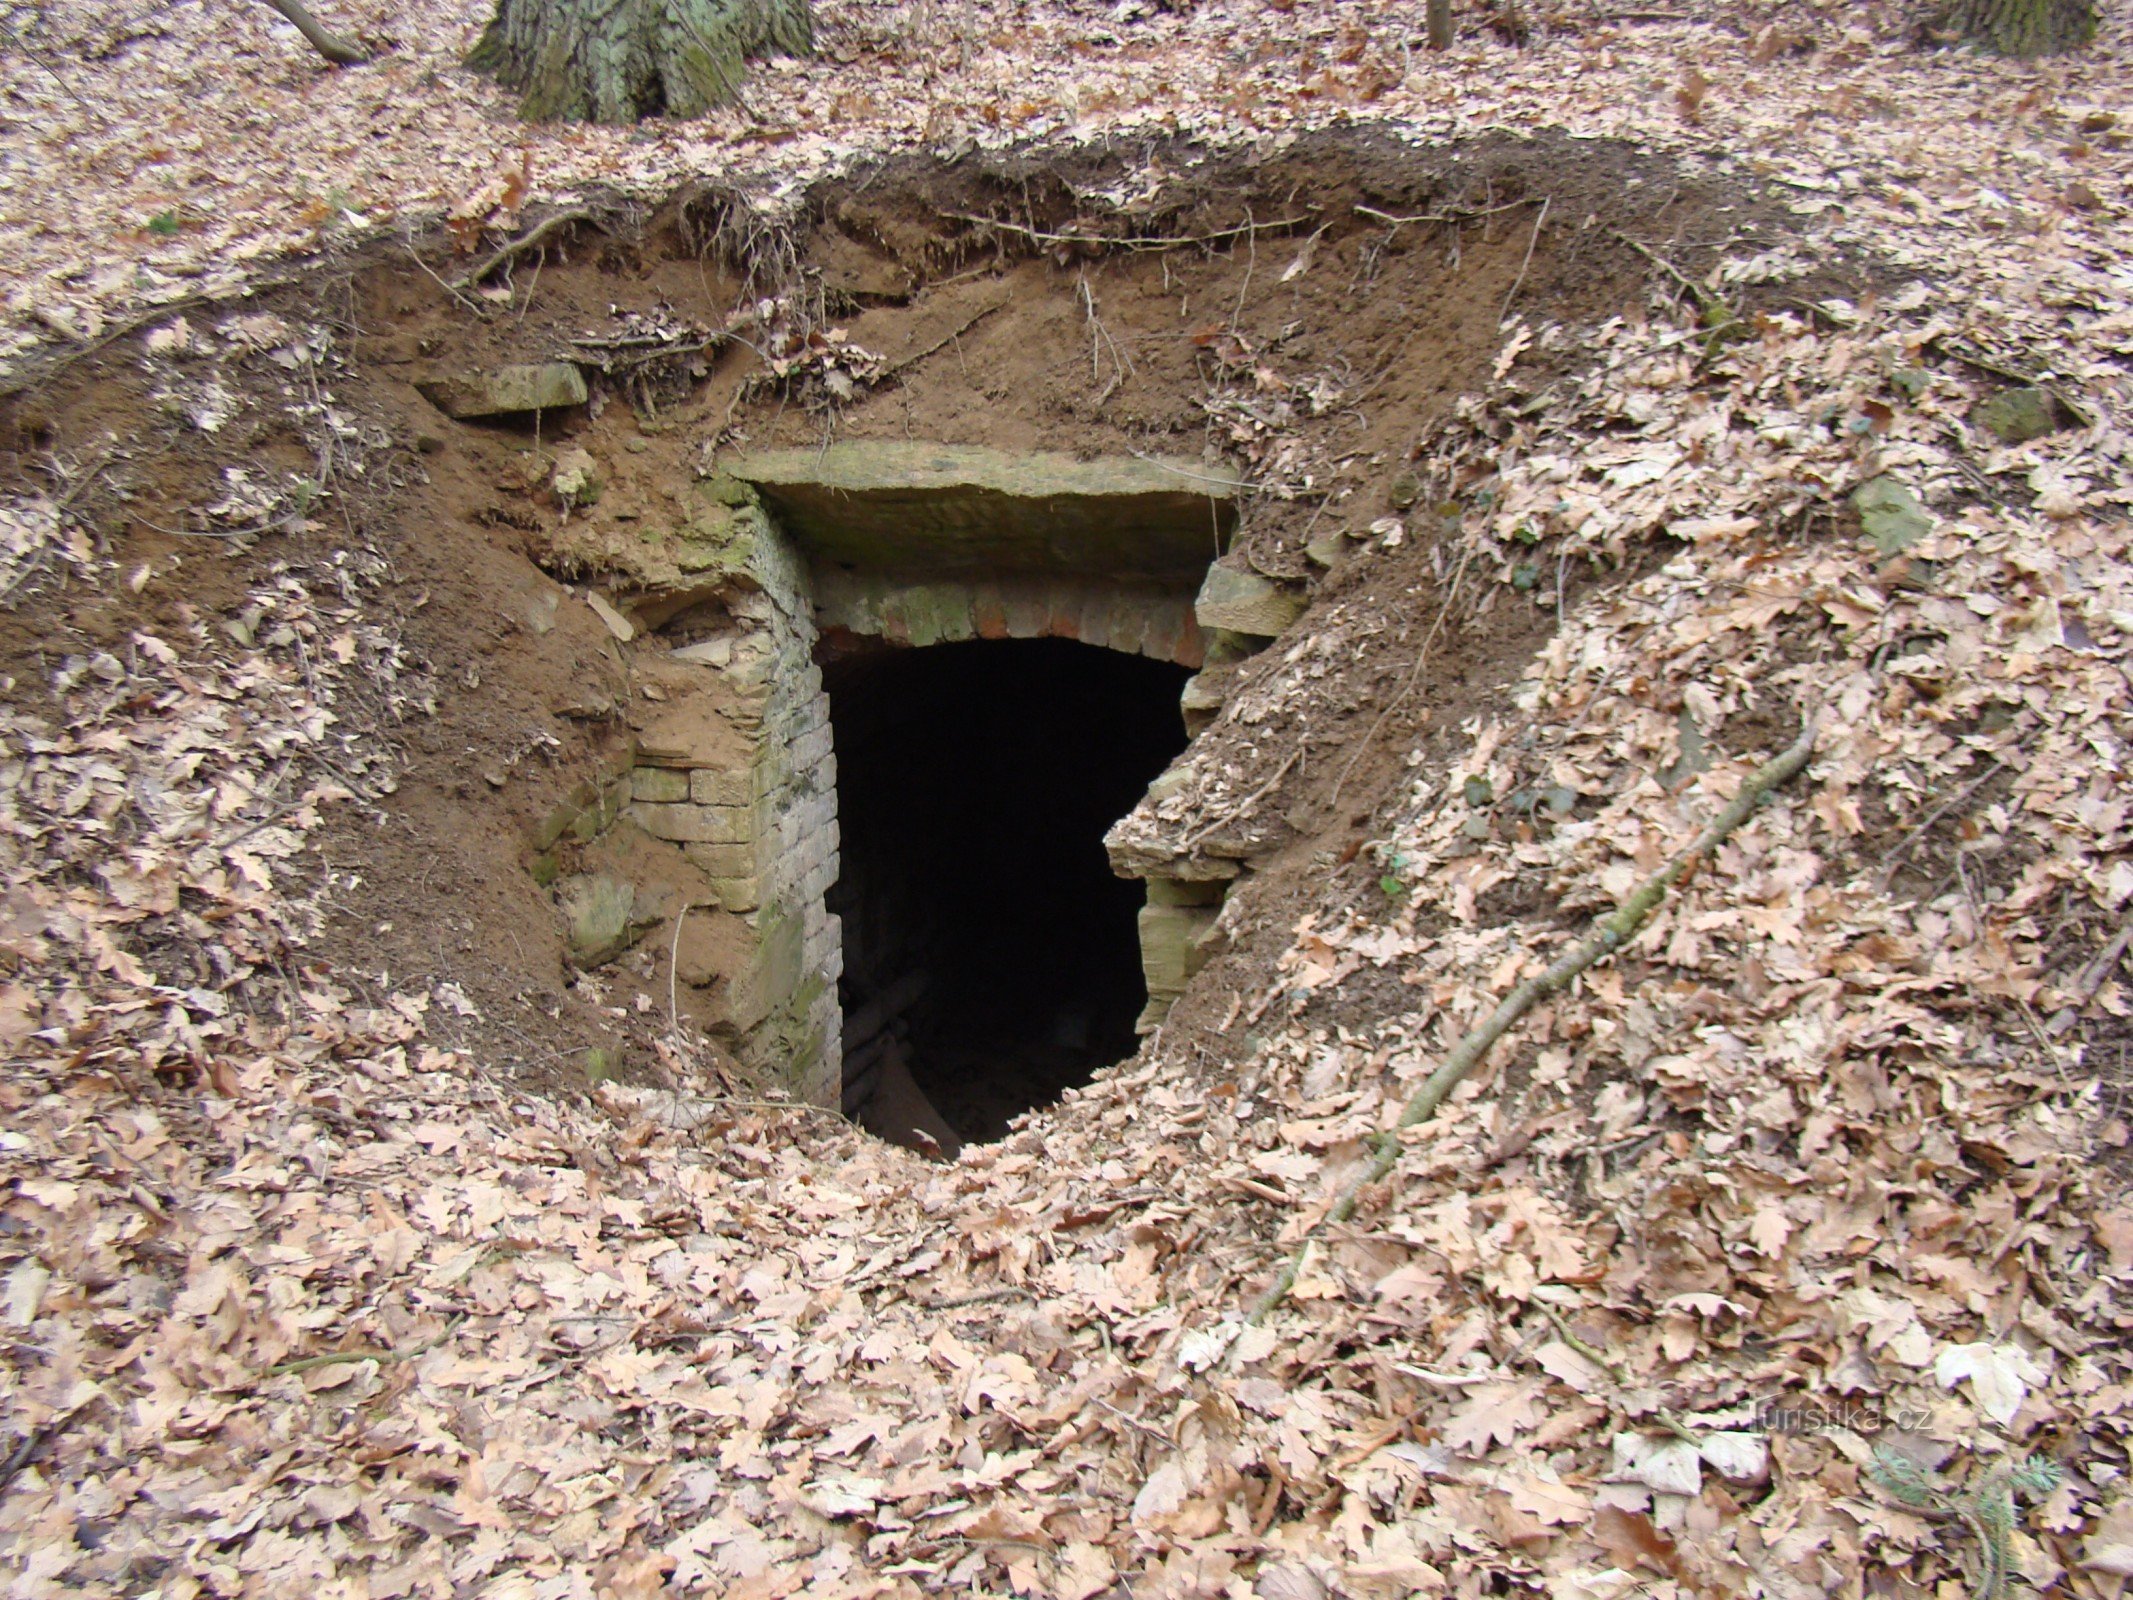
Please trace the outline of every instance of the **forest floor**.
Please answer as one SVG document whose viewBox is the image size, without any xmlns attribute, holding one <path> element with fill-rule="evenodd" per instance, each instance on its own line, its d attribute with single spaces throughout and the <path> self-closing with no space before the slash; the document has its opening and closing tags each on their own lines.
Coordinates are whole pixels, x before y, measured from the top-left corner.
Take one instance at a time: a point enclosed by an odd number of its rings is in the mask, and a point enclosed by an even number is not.
<svg viewBox="0 0 2133 1600">
<path fill-rule="evenodd" d="M 1519 44 L 1471 20 L 1451 53 L 1423 51 L 1421 6 L 821 4 L 822 56 L 760 69 L 743 108 L 683 129 L 527 129 L 457 64 L 483 6 L 336 2 L 329 20 L 392 46 L 373 66 L 328 71 L 263 6 L 46 3 L 4 12 L 0 230 L 12 395 L 0 437 L 0 861 L 0 1557 L 12 1596 L 1163 1596 L 2120 1593 L 2133 1568 L 2133 1204 L 2128 1203 L 2133 662 L 2133 370 L 2133 41 L 2121 16 L 2080 56 L 2027 66 L 1919 50 L 1894 9 L 1743 4 L 1706 19 L 1531 9 Z M 501 1062 L 441 936 L 419 980 L 349 956 L 348 825 L 480 737 L 481 676 L 422 612 L 455 581 L 544 582 L 526 563 L 357 516 L 369 484 L 287 509 L 228 455 L 247 406 L 286 406 L 388 477 L 362 374 L 266 283 L 362 285 L 389 255 L 493 244 L 565 203 L 661 204 L 706 177 L 784 217 L 833 179 L 859 210 L 883 158 L 1087 169 L 1088 228 L 1109 231 L 1219 160 L 1285 175 L 1331 127 L 1413 151 L 1430 219 L 1352 205 L 1318 232 L 1178 247 L 1233 308 L 1191 402 L 1136 426 L 1205 429 L 1256 485 L 1252 559 L 1286 572 L 1330 522 L 1354 545 L 1129 835 L 1261 827 L 1277 865 L 1170 1030 L 1001 1142 L 935 1165 L 742 1085 L 647 992 L 613 1008 L 658 1070 L 574 1097 Z M 1528 1014 L 1337 1226 L 1325 1220 L 1404 1101 L 1470 1027 L 1682 846 L 1813 716 L 1815 755 L 1616 956 Z M 1367 309 L 1375 272 L 1424 233 L 1460 264 L 1467 349 L 1415 385 L 1407 435 L 1379 409 L 1408 344 L 1361 320 L 1367 364 L 1283 343 Z M 210 463 L 223 543 L 142 524 Z M 155 414 L 181 439 L 120 504 L 107 481 Z M 395 856 L 403 915 L 481 910 Z M 490 338 L 540 293 L 515 281 L 484 301 Z M 887 389 L 850 409 L 858 433 L 898 426 Z M 1302 1246 L 1294 1289 L 1258 1322 L 1254 1300 Z M 973 409 L 910 382 L 944 434 Z M 867 339 L 931 342 L 878 303 Z M 1385 484 L 1410 465 L 1432 492 L 1411 510 Z M 1152 375 L 1164 358 L 1154 321 L 1128 341 Z M 493 779 L 436 826 L 467 832 Z M 602 649 L 587 611 L 555 648 Z M 1043 434 L 1035 402 L 985 402 Z"/>
</svg>

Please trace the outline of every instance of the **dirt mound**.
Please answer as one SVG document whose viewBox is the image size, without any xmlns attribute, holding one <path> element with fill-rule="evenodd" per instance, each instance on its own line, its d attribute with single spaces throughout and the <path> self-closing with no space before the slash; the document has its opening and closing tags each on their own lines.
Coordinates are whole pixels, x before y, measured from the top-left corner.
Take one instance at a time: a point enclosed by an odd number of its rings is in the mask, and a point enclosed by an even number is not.
<svg viewBox="0 0 2133 1600">
<path fill-rule="evenodd" d="M 28 1593 L 112 1589 L 910 1594 L 1623 1592 L 1641 1582 L 1782 1596 L 1953 1564 L 1936 1527 L 1967 1529 L 1986 1571 L 2081 1583 L 2115 1571 L 2126 1219 L 2104 1159 L 2127 1143 L 2094 1061 L 2116 1024 L 2128 823 L 2104 756 L 2124 742 L 2125 447 L 2061 381 L 2034 373 L 2052 433 L 1983 445 L 1990 353 L 1961 338 L 1929 285 L 1817 280 L 1758 203 L 1615 146 L 1550 139 L 1422 149 L 1378 135 L 1281 140 L 1248 156 L 1155 146 L 868 170 L 819 187 L 781 224 L 728 195 L 682 195 L 639 229 L 588 216 L 492 264 L 379 253 L 253 307 L 185 313 L 75 363 L 0 416 L 19 470 L 6 505 L 6 1077 L 7 1496 L 0 1520 Z M 797 816 L 836 784 L 813 717 L 883 652 L 990 629 L 978 599 L 838 592 L 842 631 L 817 623 L 740 453 L 910 442 L 1205 471 L 1220 581 L 1173 618 L 1168 593 L 1032 614 L 1050 642 L 1094 632 L 1188 667 L 1192 743 L 1108 836 L 1176 943 L 1178 1000 L 1141 1051 L 949 1164 L 920 1161 L 792 1100 L 748 1052 L 826 998 L 824 859 L 734 854 L 741 749 Z M 1465 1031 L 1684 844 L 1811 712 L 1822 729 L 1813 767 L 1727 841 L 1629 948 L 1535 1010 L 1367 1184 L 1369 1152 Z M 1294 1285 L 1263 1321 L 1244 1310 L 1287 1264 Z M 893 745 L 864 786 L 897 788 Z"/>
</svg>

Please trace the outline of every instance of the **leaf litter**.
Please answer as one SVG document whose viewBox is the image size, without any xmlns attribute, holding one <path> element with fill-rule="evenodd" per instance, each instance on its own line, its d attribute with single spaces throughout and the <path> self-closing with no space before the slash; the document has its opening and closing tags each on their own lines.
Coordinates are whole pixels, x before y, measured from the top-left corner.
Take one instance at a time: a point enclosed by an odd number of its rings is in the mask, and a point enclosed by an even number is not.
<svg viewBox="0 0 2133 1600">
<path fill-rule="evenodd" d="M 318 78 L 291 54 L 240 91 L 228 71 L 228 17 L 54 7 L 79 101 L 10 52 L 9 87 L 51 122 L 6 144 L 11 182 L 65 141 L 67 217 L 9 223 L 15 318 L 78 334 L 307 241 L 293 174 L 354 180 L 326 220 L 348 230 L 444 204 L 489 221 L 478 178 L 508 138 L 558 192 L 599 172 L 654 187 L 709 150 L 754 149 L 764 183 L 878 138 L 993 141 L 1070 127 L 1287 128 L 1361 104 L 1428 137 L 1492 121 L 1644 135 L 1792 186 L 1818 248 L 1868 244 L 1904 281 L 1867 303 L 1802 301 L 1717 338 L 1696 295 L 1583 329 L 1511 315 L 1492 391 L 1465 400 L 1430 464 L 1461 491 L 1442 542 L 1490 605 L 1561 608 L 1514 694 L 1416 756 L 1378 848 L 1399 891 L 1326 889 L 1218 1061 L 1154 1047 L 997 1143 L 936 1167 L 800 1112 L 728 1101 L 676 1037 L 669 1090 L 603 1086 L 593 1106 L 523 1096 L 426 1034 L 451 995 L 376 989 L 310 962 L 305 846 L 327 807 L 373 803 L 394 780 L 358 729 L 412 686 L 355 570 L 285 571 L 254 594 L 245 627 L 59 659 L 51 715 L 9 707 L 0 726 L 5 1198 L 0 1204 L 0 1536 L 13 1594 L 643 1596 L 657 1594 L 1337 1595 L 1919 1592 L 2001 1566 L 2032 1587 L 2115 1595 L 2129 1570 L 2127 1284 L 2122 975 L 2091 962 L 2133 910 L 2126 790 L 2128 648 L 2125 232 L 2117 151 L 2076 134 L 2125 83 L 2121 25 L 2091 55 L 2041 69 L 1913 56 L 1877 19 L 1776 6 L 1759 28 L 1597 25 L 1435 63 L 1395 48 L 1420 22 L 1398 6 L 1354 42 L 1331 10 L 1237 4 L 1162 15 L 968 11 L 1020 35 L 923 70 L 889 43 L 925 23 L 899 8 L 824 7 L 831 37 L 883 69 L 862 92 L 835 63 L 770 68 L 727 121 L 627 135 L 510 131 L 466 80 L 420 89 L 481 8 L 396 7 L 402 50 L 380 72 Z M 1381 1128 L 1464 1030 L 1693 834 L 1811 708 L 1824 719 L 1817 757 L 1614 960 L 1535 1008 L 1339 1230 L 1315 1234 Z M 206 89 L 175 132 L 209 175 L 243 121 L 273 128 L 211 237 L 189 226 L 110 251 L 152 196 L 108 158 L 158 100 Z M 1991 1550 L 1880 1487 L 1876 1447 L 1978 1496 L 2040 1452 L 2064 1471 Z M 1277 488 L 1305 480 L 1315 390 L 1243 371 L 1214 413 Z M 1224 714 L 1278 732 L 1308 720 L 1346 643 L 1319 615 Z M 1961 352 L 2045 365 L 2089 419 L 2011 447 L 1972 420 L 1999 385 Z M 6 507 L 0 584 L 42 561 L 110 582 L 50 496 Z M 1808 244 L 1723 259 L 1701 291 L 1795 281 L 1814 264 Z M 1886 482 L 1908 495 L 1901 548 L 1878 547 L 1842 508 Z M 1632 563 L 1665 541 L 1662 565 L 1570 603 L 1547 564 Z M 1203 760 L 1173 812 L 1212 816 L 1258 780 Z M 1254 1326 L 1250 1294 L 1310 1239 L 1291 1298 Z M 1531 352 L 1569 345 L 1584 363 L 1528 389 Z M 1491 916 L 1492 889 L 1544 884 L 1537 912 Z M 351 166 L 361 115 L 397 117 Z"/>
</svg>

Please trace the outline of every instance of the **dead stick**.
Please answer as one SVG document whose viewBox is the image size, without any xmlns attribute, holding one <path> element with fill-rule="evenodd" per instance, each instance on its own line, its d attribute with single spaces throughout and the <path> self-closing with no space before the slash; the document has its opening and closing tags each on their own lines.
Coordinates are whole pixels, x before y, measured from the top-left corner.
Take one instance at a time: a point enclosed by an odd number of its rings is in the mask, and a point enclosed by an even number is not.
<svg viewBox="0 0 2133 1600">
<path fill-rule="evenodd" d="M 1219 830 L 1241 819 L 1262 799 L 1275 788 L 1302 757 L 1304 747 L 1300 746 L 1279 764 L 1273 774 L 1236 805 L 1188 837 L 1181 848 L 1180 854 L 1189 852 Z"/>
<path fill-rule="evenodd" d="M 1553 195 L 1543 198 L 1520 270 L 1507 296 L 1499 318 L 1500 328 L 1507 316 L 1526 278 Z"/>
<path fill-rule="evenodd" d="M 1618 909 L 1601 919 L 1593 931 L 1539 975 L 1521 982 L 1487 1019 L 1468 1031 L 1422 1087 L 1407 1101 L 1397 1122 L 1374 1140 L 1374 1159 L 1312 1230 L 1250 1313 L 1248 1320 L 1256 1326 L 1282 1302 L 1295 1284 L 1308 1250 L 1326 1230 L 1352 1219 L 1364 1190 L 1390 1173 L 1402 1153 L 1401 1132 L 1431 1119 L 1455 1087 L 1482 1061 L 1496 1042 L 1541 999 L 1561 989 L 1595 962 L 1627 945 L 1669 892 L 1700 860 L 1741 825 L 1763 798 L 1803 769 L 1813 751 L 1817 718 L 1809 716 L 1796 743 L 1752 774 L 1726 808 L 1695 840 L 1640 886 Z"/>
<path fill-rule="evenodd" d="M 316 20 L 298 0 L 265 0 L 269 5 L 297 28 L 304 38 L 329 62 L 340 67 L 366 64 L 370 58 L 369 52 L 360 45 L 333 33 Z"/>
<path fill-rule="evenodd" d="M 1161 237 L 1106 236 L 1083 234 L 1050 233 L 1000 218 L 952 212 L 944 214 L 953 219 L 1020 234 L 1038 243 L 1118 247 L 1134 250 L 1174 248 L 1206 244 L 1237 237 L 1254 235 L 1260 231 L 1276 231 L 1301 226 L 1312 219 L 1306 216 L 1265 222 L 1254 222 L 1197 236 Z"/>
<path fill-rule="evenodd" d="M 2042 389 L 2084 427 L 2095 427 L 2096 417 L 2092 411 L 2072 400 L 2063 388 L 2013 366 L 1988 359 L 1947 336 L 1940 336 L 1928 341 L 1928 347 L 1978 371 L 2018 384 Z"/>
<path fill-rule="evenodd" d="M 1476 211 L 1458 211 L 1404 215 L 1387 212 L 1367 205 L 1357 204 L 1353 208 L 1357 214 L 1394 227 L 1416 224 L 1465 224 L 1537 203 L 1529 197 Z"/>
<path fill-rule="evenodd" d="M 435 1349 L 455 1334 L 466 1318 L 462 1316 L 454 1319 L 436 1335 L 404 1350 L 387 1349 L 340 1351 L 293 1359 L 267 1368 L 266 1375 L 275 1376 L 295 1374 L 337 1364 L 372 1361 L 385 1365 L 412 1360 Z"/>
</svg>

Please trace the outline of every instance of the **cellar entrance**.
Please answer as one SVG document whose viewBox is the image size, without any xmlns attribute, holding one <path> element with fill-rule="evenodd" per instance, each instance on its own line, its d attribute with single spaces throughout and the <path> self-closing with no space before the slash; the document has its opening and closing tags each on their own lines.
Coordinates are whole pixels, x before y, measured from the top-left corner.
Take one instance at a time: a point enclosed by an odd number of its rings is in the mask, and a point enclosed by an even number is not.
<svg viewBox="0 0 2133 1600">
<path fill-rule="evenodd" d="M 1102 835 L 1132 808 L 1186 741 L 1178 700 L 1187 671 L 1173 664 L 1063 640 L 1002 640 L 866 650 L 825 666 L 836 752 L 842 871 L 828 898 L 843 927 L 846 1109 L 880 1134 L 924 1147 L 999 1138 L 1015 1114 L 1045 1104 L 1135 1048 L 1134 1021 L 1146 999 L 1136 925 L 1144 886 L 1111 874 Z"/>
</svg>

